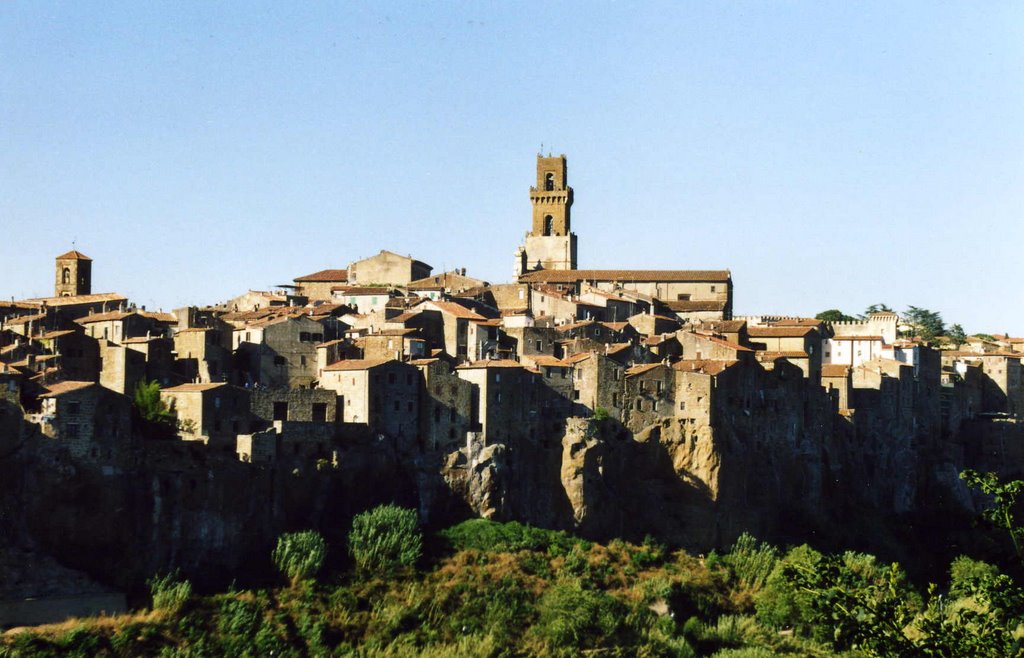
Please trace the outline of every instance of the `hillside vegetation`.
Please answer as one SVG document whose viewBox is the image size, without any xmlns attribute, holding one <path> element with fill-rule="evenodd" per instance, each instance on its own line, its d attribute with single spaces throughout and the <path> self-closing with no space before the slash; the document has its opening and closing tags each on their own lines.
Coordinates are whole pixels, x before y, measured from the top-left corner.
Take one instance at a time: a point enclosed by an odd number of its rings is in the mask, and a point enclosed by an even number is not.
<svg viewBox="0 0 1024 658">
<path fill-rule="evenodd" d="M 748 658 L 779 656 L 928 656 L 1001 657 L 1022 655 L 1024 592 L 994 566 L 962 557 L 952 563 L 949 581 L 920 590 L 909 583 L 899 565 L 882 563 L 867 554 L 824 555 L 805 545 L 782 550 L 743 535 L 727 553 L 698 556 L 669 551 L 651 539 L 639 545 L 615 540 L 605 545 L 518 524 L 470 520 L 423 539 L 414 524 L 415 512 L 387 505 L 358 516 L 346 547 L 326 546 L 314 532 L 283 535 L 273 555 L 281 575 L 279 588 L 229 591 L 209 596 L 196 596 L 188 583 L 173 573 L 150 581 L 154 609 L 123 616 L 77 620 L 58 625 L 7 631 L 0 642 L 0 656 L 231 656 L 487 657 L 510 656 L 618 656 Z M 343 551 L 352 557 L 349 569 L 323 573 L 326 552 Z"/>
</svg>

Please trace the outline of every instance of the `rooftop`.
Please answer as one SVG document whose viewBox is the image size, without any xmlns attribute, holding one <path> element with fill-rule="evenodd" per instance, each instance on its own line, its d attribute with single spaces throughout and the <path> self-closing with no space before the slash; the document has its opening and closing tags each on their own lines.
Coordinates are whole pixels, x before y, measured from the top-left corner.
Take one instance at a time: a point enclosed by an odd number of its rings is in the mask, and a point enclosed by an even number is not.
<svg viewBox="0 0 1024 658">
<path fill-rule="evenodd" d="M 563 283 L 586 281 L 654 282 L 729 282 L 731 278 L 730 271 L 726 270 L 541 270 L 521 275 L 519 281 L 524 282 L 540 282 Z"/>
</svg>

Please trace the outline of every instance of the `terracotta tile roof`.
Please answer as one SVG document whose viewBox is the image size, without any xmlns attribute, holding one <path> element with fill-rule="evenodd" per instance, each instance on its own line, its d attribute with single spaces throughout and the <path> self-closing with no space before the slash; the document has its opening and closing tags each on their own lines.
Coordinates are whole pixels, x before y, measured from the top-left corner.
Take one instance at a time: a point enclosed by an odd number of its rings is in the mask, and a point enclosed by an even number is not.
<svg viewBox="0 0 1024 658">
<path fill-rule="evenodd" d="M 658 363 L 651 363 L 649 364 L 643 364 L 635 365 L 625 370 L 625 375 L 628 377 L 639 375 L 645 373 L 662 366 L 664 364 Z"/>
<path fill-rule="evenodd" d="M 620 332 L 625 330 L 626 328 L 630 326 L 628 322 L 601 322 L 602 325 L 614 331 Z"/>
<path fill-rule="evenodd" d="M 482 360 L 464 364 L 457 366 L 457 369 L 499 368 L 523 368 L 522 364 L 512 360 L 504 359 L 499 359 L 495 360 Z"/>
<path fill-rule="evenodd" d="M 711 336 L 710 335 L 707 340 L 715 344 L 729 348 L 738 352 L 752 352 L 755 350 L 723 339 Z"/>
<path fill-rule="evenodd" d="M 133 311 L 111 311 L 106 313 L 92 314 L 75 320 L 76 323 L 81 324 L 88 324 L 96 322 L 115 321 L 122 320 L 132 315 L 137 314 Z"/>
<path fill-rule="evenodd" d="M 533 358 L 534 363 L 539 366 L 550 367 L 566 367 L 570 366 L 570 363 L 549 355 L 541 355 Z"/>
<path fill-rule="evenodd" d="M 478 325 L 498 327 L 502 326 L 502 318 L 490 318 L 492 319 L 472 320 L 471 321 Z"/>
<path fill-rule="evenodd" d="M 342 371 L 365 370 L 374 368 L 390 362 L 398 362 L 394 359 L 347 359 L 336 362 L 325 367 L 323 371 Z"/>
<path fill-rule="evenodd" d="M 729 270 L 541 270 L 521 275 L 519 281 L 524 282 L 549 282 L 566 283 L 592 280 L 626 282 L 727 282 L 732 279 Z"/>
<path fill-rule="evenodd" d="M 227 386 L 229 385 L 224 382 L 216 382 L 214 383 L 188 383 L 168 388 L 161 389 L 160 393 L 175 393 L 202 392 Z"/>
<path fill-rule="evenodd" d="M 805 326 L 771 326 L 769 327 L 757 326 L 748 327 L 747 333 L 750 338 L 767 338 L 771 337 L 784 338 L 793 338 L 804 337 L 817 330 L 815 327 Z"/>
<path fill-rule="evenodd" d="M 662 303 L 673 312 L 698 312 L 702 311 L 713 312 L 723 311 L 727 303 L 724 301 L 711 301 L 679 300 L 673 301 L 669 300 Z"/>
<path fill-rule="evenodd" d="M 70 392 L 80 390 L 97 385 L 96 382 L 80 381 L 66 381 L 46 386 L 48 392 L 40 396 L 44 398 L 56 397 Z"/>
<path fill-rule="evenodd" d="M 780 358 L 809 358 L 809 355 L 803 351 L 759 351 L 755 353 L 759 361 L 774 360 Z"/>
<path fill-rule="evenodd" d="M 382 329 L 372 334 L 368 334 L 371 336 L 382 336 L 386 337 L 401 336 L 405 336 L 416 333 L 420 330 L 413 328 L 403 328 L 401 329 Z"/>
<path fill-rule="evenodd" d="M 332 293 L 336 292 L 348 296 L 380 296 L 389 295 L 390 291 L 387 287 L 372 287 L 350 286 L 337 286 L 331 288 Z"/>
<path fill-rule="evenodd" d="M 173 313 L 163 312 L 149 312 L 143 311 L 138 313 L 140 315 L 158 322 L 169 323 L 178 323 L 178 318 Z"/>
<path fill-rule="evenodd" d="M 625 342 L 627 343 L 616 343 L 608 345 L 607 349 L 606 354 L 614 354 L 630 348 L 632 347 L 631 343 Z"/>
<path fill-rule="evenodd" d="M 62 337 L 64 336 L 77 334 L 78 332 L 71 330 L 55 330 L 57 331 L 52 331 L 41 334 L 37 337 L 40 340 L 48 340 Z"/>
<path fill-rule="evenodd" d="M 472 320 L 484 320 L 488 319 L 457 303 L 444 301 L 426 300 L 419 306 L 431 305 L 442 312 L 461 318 Z"/>
<path fill-rule="evenodd" d="M 948 350 L 943 350 L 940 354 L 944 357 L 948 356 L 957 357 L 979 358 L 992 357 L 1012 358 L 1017 359 L 1024 357 L 1024 353 L 1016 352 L 995 351 L 985 352 L 962 351 Z"/>
<path fill-rule="evenodd" d="M 575 364 L 595 356 L 595 352 L 589 352 L 585 351 L 576 353 L 563 359 L 564 362 L 571 365 Z"/>
<path fill-rule="evenodd" d="M 46 314 L 38 314 L 36 315 L 22 316 L 5 321 L 7 325 L 19 325 L 26 324 L 30 322 L 38 322 L 46 319 Z"/>
<path fill-rule="evenodd" d="M 175 333 L 175 335 L 187 333 L 197 333 L 210 331 L 213 329 L 206 327 L 188 327 L 177 330 Z"/>
<path fill-rule="evenodd" d="M 419 359 L 413 359 L 409 361 L 410 365 L 419 366 L 427 366 L 436 363 L 441 360 L 438 358 L 421 358 Z"/>
<path fill-rule="evenodd" d="M 91 261 L 92 259 L 89 257 L 76 250 L 72 250 L 55 258 L 60 259 L 70 259 Z"/>
<path fill-rule="evenodd" d="M 347 340 L 344 338 L 335 339 L 330 341 L 323 342 L 315 345 L 316 349 L 325 348 L 336 344 L 343 343 Z"/>
<path fill-rule="evenodd" d="M 849 373 L 850 369 L 848 366 L 840 364 L 824 364 L 821 368 L 821 376 L 833 378 L 838 377 L 846 377 Z"/>
<path fill-rule="evenodd" d="M 326 269 L 293 279 L 294 282 L 348 282 L 348 269 Z"/>
<path fill-rule="evenodd" d="M 389 320 L 388 322 L 399 323 L 404 323 L 418 316 L 422 311 L 407 311 Z"/>
<path fill-rule="evenodd" d="M 707 359 L 695 360 L 682 360 L 675 362 L 672 366 L 673 369 L 683 372 L 693 372 L 711 375 L 717 375 L 729 368 L 739 363 L 739 361 L 733 360 L 705 360 Z"/>
<path fill-rule="evenodd" d="M 558 332 L 566 332 L 590 326 L 597 323 L 593 320 L 590 319 L 586 320 L 560 325 L 555 328 Z"/>
<path fill-rule="evenodd" d="M 31 303 L 44 303 L 48 306 L 54 307 L 103 302 L 117 302 L 126 301 L 128 298 L 116 293 L 98 293 L 96 294 L 39 298 L 24 300 Z"/>
</svg>

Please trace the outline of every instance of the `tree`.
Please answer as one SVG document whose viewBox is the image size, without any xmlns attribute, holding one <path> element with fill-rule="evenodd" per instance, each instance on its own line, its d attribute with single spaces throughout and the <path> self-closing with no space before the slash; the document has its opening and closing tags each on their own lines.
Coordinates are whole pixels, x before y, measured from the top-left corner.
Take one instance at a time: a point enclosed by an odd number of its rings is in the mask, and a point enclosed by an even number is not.
<svg viewBox="0 0 1024 658">
<path fill-rule="evenodd" d="M 326 542 L 320 534 L 312 530 L 307 530 L 294 533 L 286 533 L 279 537 L 272 556 L 275 565 L 282 574 L 289 578 L 293 586 L 302 580 L 314 577 L 321 568 L 324 562 L 326 554 Z"/>
<path fill-rule="evenodd" d="M 422 550 L 422 537 L 415 510 L 400 507 L 393 504 L 385 504 L 359 514 L 353 520 L 353 525 L 348 537 L 349 550 L 359 568 L 366 571 L 387 572 L 397 568 L 413 566 L 420 557 Z"/>
<path fill-rule="evenodd" d="M 985 519 L 994 525 L 1007 531 L 1018 557 L 1024 560 L 1024 529 L 1017 520 L 1015 510 L 1017 499 L 1024 490 L 1024 480 L 1014 480 L 1003 483 L 995 472 L 981 473 L 967 468 L 959 475 L 967 486 L 991 497 L 992 505 L 981 513 Z"/>
<path fill-rule="evenodd" d="M 927 343 L 933 343 L 937 337 L 942 336 L 945 331 L 944 323 L 939 312 L 913 306 L 909 306 L 904 315 L 904 320 L 911 329 L 911 335 L 920 338 Z"/>
<path fill-rule="evenodd" d="M 133 394 L 133 403 L 143 421 L 154 423 L 161 423 L 174 424 L 174 412 L 160 396 L 160 386 L 158 382 L 142 380 L 137 385 Z"/>
<path fill-rule="evenodd" d="M 873 304 L 866 309 L 863 316 L 865 319 L 869 316 L 874 313 L 880 313 L 884 312 L 889 313 L 894 312 L 892 308 L 885 304 L 879 303 L 877 304 Z"/>
<path fill-rule="evenodd" d="M 953 324 L 950 329 L 946 333 L 946 338 L 953 344 L 956 349 L 966 342 L 966 335 L 960 324 Z"/>
<path fill-rule="evenodd" d="M 815 317 L 815 319 L 825 322 L 832 322 L 853 321 L 857 319 L 845 314 L 838 309 L 830 309 L 819 313 Z"/>
</svg>

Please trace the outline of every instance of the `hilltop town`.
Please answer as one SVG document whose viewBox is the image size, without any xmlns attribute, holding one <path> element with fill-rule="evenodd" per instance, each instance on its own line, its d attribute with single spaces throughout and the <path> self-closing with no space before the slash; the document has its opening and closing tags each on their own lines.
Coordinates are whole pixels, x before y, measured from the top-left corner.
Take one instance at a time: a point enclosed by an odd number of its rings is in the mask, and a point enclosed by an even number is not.
<svg viewBox="0 0 1024 658">
<path fill-rule="evenodd" d="M 203 575 L 236 573 L 284 528 L 329 525 L 378 500 L 399 499 L 416 506 L 424 523 L 475 515 L 522 521 L 596 537 L 655 535 L 674 544 L 705 549 L 730 543 L 744 530 L 782 539 L 840 527 L 854 534 L 873 520 L 973 511 L 975 503 L 956 475 L 967 467 L 1017 474 L 1021 469 L 1024 337 L 970 337 L 957 344 L 910 335 L 902 318 L 890 310 L 836 322 L 786 316 L 735 317 L 732 273 L 723 270 L 578 269 L 566 156 L 538 156 L 528 233 L 515 254 L 511 282 L 487 282 L 462 269 L 438 273 L 426 262 L 388 251 L 295 277 L 292 285 L 269 291 L 249 290 L 219 304 L 149 312 L 118 293 L 92 291 L 92 259 L 76 250 L 56 257 L 54 296 L 0 303 L 0 478 L 10 542 L 31 546 L 124 587 L 161 568 L 177 567 Z"/>
</svg>

